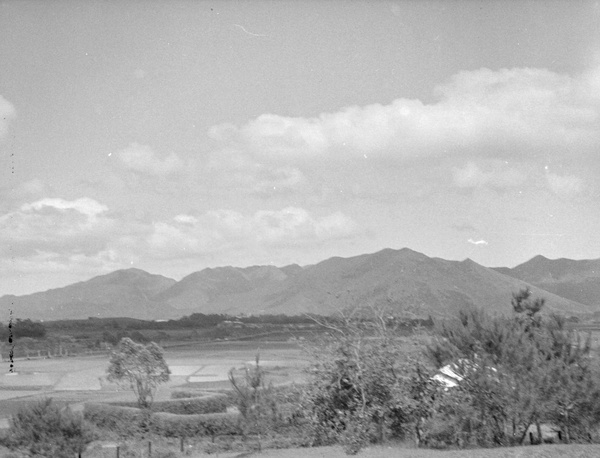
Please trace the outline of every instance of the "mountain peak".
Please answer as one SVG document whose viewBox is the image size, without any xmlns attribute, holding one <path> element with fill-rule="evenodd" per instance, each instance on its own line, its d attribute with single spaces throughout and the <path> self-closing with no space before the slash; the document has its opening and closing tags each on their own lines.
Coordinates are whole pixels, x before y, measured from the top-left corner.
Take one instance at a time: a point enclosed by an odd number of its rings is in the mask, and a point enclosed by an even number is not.
<svg viewBox="0 0 600 458">
<path fill-rule="evenodd" d="M 192 273 L 178 281 L 135 268 L 122 269 L 62 288 L 27 296 L 3 298 L 0 302 L 0 312 L 14 308 L 20 315 L 46 319 L 79 318 L 90 316 L 126 316 L 149 319 L 179 317 L 193 313 L 261 314 L 266 313 L 295 315 L 307 312 L 327 314 L 341 307 L 364 303 L 383 304 L 406 316 L 450 316 L 462 307 L 473 306 L 503 310 L 510 310 L 510 294 L 523 287 L 523 281 L 535 286 L 533 281 L 517 279 L 513 269 L 497 269 L 503 276 L 467 258 L 462 261 L 450 261 L 431 257 L 408 248 L 388 249 L 346 258 L 334 257 L 313 265 L 301 267 L 294 264 L 282 267 L 266 265 L 241 268 L 228 266 L 208 268 Z M 537 255 L 523 274 L 540 272 L 544 281 L 563 278 L 555 272 L 555 263 L 569 269 L 576 263 L 580 270 L 568 272 L 570 276 L 579 278 L 581 269 L 587 269 L 589 278 L 597 271 L 596 278 L 600 278 L 599 261 L 552 261 Z M 542 295 L 548 299 L 549 309 L 569 313 L 588 312 L 584 305 L 566 299 L 574 288 L 557 290 L 558 296 L 553 295 L 544 285 L 540 285 Z M 600 297 L 600 288 L 597 292 L 593 297 Z"/>
<path fill-rule="evenodd" d="M 126 282 L 138 280 L 142 280 L 156 278 L 162 278 L 162 279 L 174 281 L 160 275 L 152 274 L 138 268 L 128 268 L 114 271 L 103 275 L 97 276 L 83 283 L 92 282 L 92 283 L 119 282 Z"/>
<path fill-rule="evenodd" d="M 495 269 L 500 272 L 544 289 L 550 292 L 580 303 L 593 306 L 600 305 L 600 260 L 576 260 L 563 258 L 555 259 L 549 259 L 542 255 L 538 255 L 512 269 L 506 268 Z"/>
<path fill-rule="evenodd" d="M 421 253 L 406 247 L 404 247 L 396 251 L 402 254 L 406 254 L 417 255 L 425 256 Z M 389 249 L 391 251 L 395 251 L 390 249 Z"/>
<path fill-rule="evenodd" d="M 363 256 L 381 258 L 393 257 L 410 258 L 427 258 L 427 256 L 419 252 L 406 247 L 398 249 L 386 248 L 372 254 L 362 255 Z"/>
<path fill-rule="evenodd" d="M 543 263 L 550 261 L 550 259 L 540 254 L 535 256 L 528 261 L 525 262 L 528 263 L 536 263 L 545 262 Z"/>
</svg>

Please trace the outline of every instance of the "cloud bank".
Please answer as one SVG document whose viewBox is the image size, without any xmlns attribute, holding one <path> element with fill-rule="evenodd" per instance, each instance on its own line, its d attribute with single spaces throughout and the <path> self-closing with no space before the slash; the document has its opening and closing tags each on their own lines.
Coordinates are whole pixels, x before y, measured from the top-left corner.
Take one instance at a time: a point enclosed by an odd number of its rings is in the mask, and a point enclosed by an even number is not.
<svg viewBox="0 0 600 458">
<path fill-rule="evenodd" d="M 363 107 L 352 106 L 333 113 L 324 113 L 314 118 L 286 117 L 267 113 L 243 125 L 221 124 L 210 129 L 209 135 L 217 144 L 249 152 L 257 157 L 272 160 L 308 160 L 321 157 L 376 155 L 401 160 L 414 158 L 472 154 L 501 158 L 525 154 L 535 155 L 542 151 L 546 154 L 592 154 L 600 144 L 600 92 L 593 72 L 574 77 L 558 74 L 544 69 L 520 68 L 495 71 L 484 69 L 455 74 L 446 84 L 436 87 L 437 102 L 428 104 L 416 99 L 399 98 L 388 105 L 374 104 Z"/>
<path fill-rule="evenodd" d="M 329 240 L 353 237 L 361 233 L 358 224 L 341 212 L 336 212 L 320 217 L 316 217 L 303 208 L 287 207 L 280 210 L 262 210 L 246 215 L 236 211 L 223 209 L 210 211 L 198 216 L 182 214 L 176 216 L 170 221 L 156 222 L 146 239 L 149 253 L 158 258 L 167 258 L 196 256 L 228 249 L 251 249 L 255 247 L 267 247 L 273 249 L 278 247 L 305 246 L 309 244 L 317 244 Z"/>
<path fill-rule="evenodd" d="M 300 207 L 286 207 L 279 210 L 260 210 L 253 213 L 246 213 L 225 209 L 212 210 L 198 215 L 180 214 L 168 219 L 146 222 L 129 219 L 111 212 L 106 205 L 87 197 L 69 201 L 61 198 L 46 198 L 22 205 L 17 209 L 0 216 L 0 252 L 5 260 L 12 259 L 12 269 L 19 265 L 22 272 L 33 269 L 55 271 L 69 265 L 75 270 L 92 266 L 101 270 L 121 268 L 132 262 L 177 259 L 200 259 L 230 250 L 240 253 L 248 253 L 254 250 L 274 250 L 296 246 L 317 246 L 322 242 L 355 237 L 361 233 L 358 224 L 341 212 L 317 216 Z M 9 268 L 5 261 L 0 270 Z"/>
</svg>

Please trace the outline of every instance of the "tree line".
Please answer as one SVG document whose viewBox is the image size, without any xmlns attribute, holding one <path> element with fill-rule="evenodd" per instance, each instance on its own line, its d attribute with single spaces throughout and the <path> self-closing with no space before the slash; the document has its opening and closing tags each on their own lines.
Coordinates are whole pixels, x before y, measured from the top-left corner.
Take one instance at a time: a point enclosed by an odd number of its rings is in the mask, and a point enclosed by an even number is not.
<svg viewBox="0 0 600 458">
<path fill-rule="evenodd" d="M 367 444 L 384 442 L 388 437 L 413 437 L 417 445 L 433 447 L 464 446 L 504 446 L 543 441 L 543 429 L 555 430 L 555 440 L 587 442 L 600 440 L 600 370 L 591 346 L 591 339 L 566 326 L 566 319 L 559 315 L 542 313 L 545 303 L 525 289 L 513 295 L 511 315 L 492 316 L 479 309 L 464 309 L 453 319 L 438 321 L 425 340 L 424 351 L 407 355 L 407 347 L 398 341 L 396 329 L 382 312 L 373 310 L 371 320 L 358 320 L 348 313 L 342 323 L 321 322 L 328 330 L 327 338 L 314 348 L 315 358 L 305 398 L 305 410 L 317 444 L 341 443 L 349 454 L 355 453 Z M 436 374 L 441 367 L 451 367 L 459 382 L 452 388 L 438 381 Z"/>
</svg>

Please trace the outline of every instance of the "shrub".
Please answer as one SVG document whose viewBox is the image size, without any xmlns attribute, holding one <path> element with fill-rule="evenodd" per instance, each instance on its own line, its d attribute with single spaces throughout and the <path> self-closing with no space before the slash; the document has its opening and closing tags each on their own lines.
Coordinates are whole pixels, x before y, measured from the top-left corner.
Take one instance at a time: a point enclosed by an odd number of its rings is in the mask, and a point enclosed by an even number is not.
<svg viewBox="0 0 600 458">
<path fill-rule="evenodd" d="M 320 323 L 327 332 L 314 348 L 307 348 L 312 352 L 313 363 L 309 373 L 309 384 L 305 391 L 304 410 L 314 445 L 328 445 L 336 442 L 340 443 L 348 454 L 356 454 L 363 447 L 372 442 L 384 442 L 389 435 L 401 436 L 411 421 L 411 412 L 421 410 L 417 402 L 412 402 L 410 390 L 410 375 L 413 369 L 394 327 L 384 310 L 372 309 L 346 310 L 337 320 L 333 319 Z"/>
<path fill-rule="evenodd" d="M 150 412 L 146 410 L 142 410 L 137 408 L 95 403 L 86 403 L 84 407 L 84 418 L 88 421 L 103 429 L 118 433 L 122 437 L 128 437 L 140 434 L 148 431 L 149 424 Z"/>
<path fill-rule="evenodd" d="M 82 416 L 74 413 L 67 407 L 62 409 L 53 403 L 52 399 L 46 399 L 34 404 L 23 407 L 19 412 L 12 417 L 8 436 L 2 440 L 8 446 L 12 448 L 24 448 L 34 455 L 50 456 L 58 458 L 67 457 L 83 452 L 88 443 L 95 439 L 95 435 L 90 425 L 84 420 Z"/>
<path fill-rule="evenodd" d="M 182 390 L 184 391 L 173 391 L 171 394 L 171 399 L 191 398 L 204 396 L 207 392 L 197 391 L 188 391 Z"/>
<path fill-rule="evenodd" d="M 481 311 L 462 310 L 457 320 L 442 322 L 436 329 L 437 335 L 430 349 L 430 357 L 440 366 L 457 360 L 464 362 L 464 377 L 460 384 L 460 389 L 466 393 L 465 400 L 480 421 L 474 435 L 480 445 L 495 445 L 522 444 L 526 441 L 528 428 L 548 422 L 558 426 L 566 443 L 571 440 L 588 441 L 591 433 L 600 423 L 600 385 L 598 381 L 598 370 L 592 358 L 591 337 L 584 338 L 569 327 L 563 317 L 555 315 L 542 315 L 544 300 L 532 298 L 529 290 L 525 289 L 513 295 L 511 317 L 492 317 Z M 453 413 L 453 417 L 460 418 L 464 416 Z"/>
<path fill-rule="evenodd" d="M 163 401 L 155 401 L 150 407 L 151 412 L 162 412 L 183 415 L 218 413 L 225 412 L 228 405 L 228 396 L 224 394 L 216 393 L 201 397 L 194 397 Z M 111 403 L 111 405 L 129 407 L 137 407 L 137 402 L 121 402 L 117 403 Z"/>
<path fill-rule="evenodd" d="M 265 381 L 265 373 L 260 364 L 260 355 L 257 353 L 255 361 L 255 365 L 250 367 L 246 366 L 244 380 L 237 380 L 232 369 L 229 373 L 229 379 L 233 389 L 233 393 L 236 399 L 236 404 L 241 414 L 244 434 L 256 434 L 257 440 L 258 450 L 262 450 L 262 436 L 276 429 L 281 425 L 281 418 L 278 411 L 278 398 L 272 384 L 267 385 Z"/>
<path fill-rule="evenodd" d="M 240 415 L 233 413 L 217 413 L 198 415 L 181 415 L 159 412 L 161 413 L 154 413 L 151 418 L 151 431 L 157 434 L 168 437 L 178 437 L 209 436 L 213 438 L 220 435 L 235 435 L 240 433 Z"/>
<path fill-rule="evenodd" d="M 161 412 L 153 412 L 136 408 L 104 404 L 85 403 L 84 415 L 86 419 L 101 428 L 116 432 L 121 436 L 129 437 L 148 432 L 167 437 L 181 437 L 231 435 L 240 433 L 240 415 L 233 413 L 216 413 L 189 415 L 183 415 Z"/>
</svg>

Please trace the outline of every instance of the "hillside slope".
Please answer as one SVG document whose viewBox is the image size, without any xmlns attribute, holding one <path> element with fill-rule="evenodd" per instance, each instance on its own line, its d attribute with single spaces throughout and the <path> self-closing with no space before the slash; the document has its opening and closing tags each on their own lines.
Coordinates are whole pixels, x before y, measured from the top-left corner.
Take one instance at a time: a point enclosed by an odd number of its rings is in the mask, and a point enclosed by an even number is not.
<svg viewBox="0 0 600 458">
<path fill-rule="evenodd" d="M 468 260 L 460 262 L 431 258 L 406 248 L 401 250 L 386 249 L 376 253 L 347 258 L 334 257 L 312 266 L 287 270 L 269 267 L 239 269 L 233 268 L 207 269 L 190 275 L 158 296 L 168 304 L 182 311 L 197 308 L 204 313 L 244 313 L 295 314 L 308 312 L 328 314 L 347 306 L 384 304 L 396 312 L 409 316 L 449 316 L 464 306 L 481 307 L 495 313 L 509 312 L 512 293 L 529 286 L 535 294 L 546 297 L 549 310 L 567 313 L 584 313 L 589 311 L 588 307 L 552 294 L 541 289 Z M 252 269 L 265 269 L 260 282 L 250 276 Z"/>
<path fill-rule="evenodd" d="M 156 315 L 176 317 L 179 313 L 151 300 L 154 296 L 175 284 L 175 280 L 164 276 L 151 274 L 139 269 L 126 269 L 95 277 L 87 281 L 77 283 L 64 287 L 22 296 L 4 296 L 0 298 L 0 312 L 4 318 L 8 316 L 9 310 L 13 310 L 15 317 L 47 320 L 58 319 L 78 319 L 90 317 L 104 317 L 127 316 L 134 318 L 148 318 Z"/>
<path fill-rule="evenodd" d="M 19 318 L 52 319 L 123 316 L 147 319 L 175 318 L 194 313 L 214 314 L 282 314 L 295 315 L 306 313 L 330 314 L 345 307 L 383 305 L 393 312 L 408 317 L 451 316 L 461 307 L 479 307 L 494 313 L 509 313 L 512 293 L 528 286 L 536 296 L 545 296 L 548 310 L 569 314 L 591 313 L 595 308 L 558 296 L 526 281 L 531 276 L 515 277 L 521 271 L 507 275 L 503 269 L 486 268 L 468 259 L 460 262 L 428 257 L 404 247 L 400 250 L 386 249 L 375 253 L 346 258 L 333 257 L 314 265 L 302 267 L 293 265 L 283 267 L 265 266 L 211 268 L 192 273 L 179 281 L 135 269 L 121 270 L 62 288 L 20 297 L 6 296 L 0 298 L 0 312 L 6 316 L 11 308 Z"/>
<path fill-rule="evenodd" d="M 495 268 L 496 271 L 532 284 L 555 294 L 580 303 L 592 306 L 596 309 L 600 309 L 600 259 L 594 260 L 549 259 L 542 256 L 537 256 L 514 268 Z"/>
</svg>

